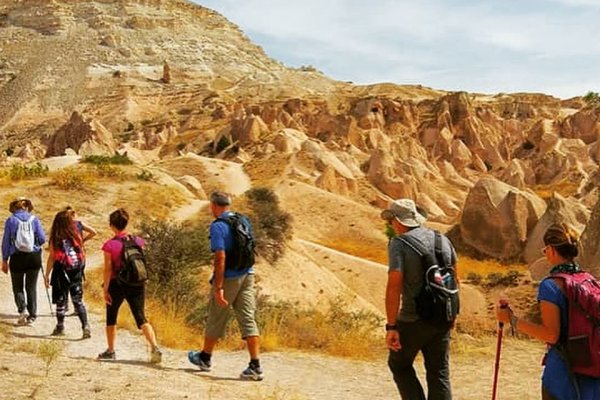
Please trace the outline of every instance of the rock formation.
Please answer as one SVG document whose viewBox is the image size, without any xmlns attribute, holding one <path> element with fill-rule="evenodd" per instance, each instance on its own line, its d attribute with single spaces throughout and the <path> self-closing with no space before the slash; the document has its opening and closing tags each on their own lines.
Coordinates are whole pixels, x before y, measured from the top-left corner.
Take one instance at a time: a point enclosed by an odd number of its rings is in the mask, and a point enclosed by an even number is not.
<svg viewBox="0 0 600 400">
<path fill-rule="evenodd" d="M 91 155 L 111 155 L 115 154 L 116 144 L 111 133 L 99 122 L 90 118 L 86 118 L 77 112 L 73 112 L 69 120 L 49 139 L 46 153 L 46 157 L 57 156 L 64 155 L 67 148 L 72 149 L 82 156 Z"/>
<path fill-rule="evenodd" d="M 527 239 L 547 207 L 542 199 L 528 191 L 523 191 L 491 178 L 485 178 L 478 181 L 470 191 L 465 202 L 460 221 L 460 233 L 464 242 L 487 256 L 502 259 L 519 259 Z"/>
</svg>

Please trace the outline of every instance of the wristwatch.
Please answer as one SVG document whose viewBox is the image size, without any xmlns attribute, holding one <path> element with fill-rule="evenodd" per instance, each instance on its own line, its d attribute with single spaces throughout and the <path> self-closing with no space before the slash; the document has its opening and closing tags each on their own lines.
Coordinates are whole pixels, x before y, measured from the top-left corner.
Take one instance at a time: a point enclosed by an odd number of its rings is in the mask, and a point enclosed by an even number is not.
<svg viewBox="0 0 600 400">
<path fill-rule="evenodd" d="M 392 331 L 397 329 L 397 325 L 395 324 L 387 324 L 386 322 L 385 326 L 385 330 L 388 331 Z"/>
</svg>

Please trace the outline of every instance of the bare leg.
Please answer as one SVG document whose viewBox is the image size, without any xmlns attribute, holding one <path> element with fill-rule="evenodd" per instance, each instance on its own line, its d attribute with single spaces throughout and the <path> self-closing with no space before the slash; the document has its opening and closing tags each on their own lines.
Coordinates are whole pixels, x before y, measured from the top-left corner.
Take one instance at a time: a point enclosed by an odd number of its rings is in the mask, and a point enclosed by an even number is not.
<svg viewBox="0 0 600 400">
<path fill-rule="evenodd" d="M 259 357 L 259 345 L 260 343 L 259 336 L 250 336 L 246 338 L 246 339 L 248 350 L 250 354 L 250 358 L 253 359 L 258 359 Z"/>
<path fill-rule="evenodd" d="M 144 323 L 141 327 L 142 332 L 144 336 L 153 349 L 157 347 L 157 342 L 155 333 L 152 326 L 148 323 Z"/>
<path fill-rule="evenodd" d="M 107 339 L 108 351 L 113 352 L 115 351 L 115 345 L 117 329 L 116 325 L 111 325 L 113 326 L 106 326 L 106 335 Z"/>
</svg>

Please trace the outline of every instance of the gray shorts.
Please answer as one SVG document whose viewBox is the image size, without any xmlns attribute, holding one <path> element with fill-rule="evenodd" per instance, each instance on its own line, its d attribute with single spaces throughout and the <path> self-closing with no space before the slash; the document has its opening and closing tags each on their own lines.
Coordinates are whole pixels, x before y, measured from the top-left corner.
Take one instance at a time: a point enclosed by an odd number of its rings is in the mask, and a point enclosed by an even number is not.
<svg viewBox="0 0 600 400">
<path fill-rule="evenodd" d="M 223 283 L 224 295 L 225 299 L 229 302 L 229 306 L 225 308 L 219 306 L 214 299 L 214 286 L 211 288 L 208 309 L 208 314 L 205 332 L 206 336 L 212 338 L 221 338 L 225 335 L 227 323 L 229 318 L 230 309 L 233 308 L 243 339 L 254 336 L 259 336 L 259 331 L 255 320 L 256 302 L 256 298 L 254 284 L 254 274 L 248 274 L 235 278 L 225 279 Z"/>
</svg>

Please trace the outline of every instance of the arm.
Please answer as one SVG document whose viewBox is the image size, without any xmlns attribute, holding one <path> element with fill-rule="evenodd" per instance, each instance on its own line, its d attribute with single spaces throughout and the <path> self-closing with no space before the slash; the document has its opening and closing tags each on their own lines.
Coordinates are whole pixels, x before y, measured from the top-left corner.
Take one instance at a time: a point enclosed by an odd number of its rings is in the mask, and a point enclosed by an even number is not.
<svg viewBox="0 0 600 400">
<path fill-rule="evenodd" d="M 44 284 L 47 289 L 50 285 L 50 278 L 54 263 L 54 251 L 52 246 L 48 246 L 49 250 L 48 255 L 46 262 L 46 270 L 44 276 Z"/>
<path fill-rule="evenodd" d="M 4 273 L 8 273 L 8 262 L 10 250 L 11 235 L 10 224 L 9 225 L 10 217 L 5 222 L 2 241 L 2 270 Z"/>
<path fill-rule="evenodd" d="M 82 231 L 87 233 L 83 239 L 83 242 L 85 242 L 91 239 L 97 235 L 97 231 L 92 227 L 90 225 L 83 223 L 85 222 L 80 221 L 83 229 L 84 230 Z"/>
<path fill-rule="evenodd" d="M 385 300 L 387 324 L 392 325 L 396 324 L 400 303 L 400 299 L 402 294 L 403 282 L 403 273 L 396 270 L 391 270 L 388 274 L 388 279 L 386 289 L 386 295 Z M 386 342 L 389 349 L 396 351 L 401 348 L 399 334 L 397 330 L 391 330 L 386 332 Z"/>
<path fill-rule="evenodd" d="M 103 290 L 105 302 L 108 305 L 112 304 L 112 299 L 109 293 L 109 286 L 112 274 L 112 264 L 111 257 L 110 253 L 105 251 L 104 254 L 104 259 L 103 282 Z"/>
<path fill-rule="evenodd" d="M 34 231 L 37 243 L 40 247 L 46 242 L 46 236 L 40 221 L 39 218 L 36 217 L 34 221 Z"/>
<path fill-rule="evenodd" d="M 502 309 L 498 308 L 497 313 L 498 321 L 510 324 L 511 316 L 513 317 L 513 325 L 515 329 L 535 338 L 550 344 L 555 344 L 558 340 L 560 336 L 560 308 L 555 304 L 549 301 L 541 300 L 540 305 L 542 324 L 536 324 L 526 320 L 520 319 L 513 315 L 512 311 L 508 308 Z"/>
<path fill-rule="evenodd" d="M 227 300 L 225 300 L 223 288 L 225 267 L 225 259 L 226 255 L 224 250 L 219 250 L 214 253 L 214 291 L 215 299 L 220 306 L 225 307 L 229 304 Z"/>
</svg>

